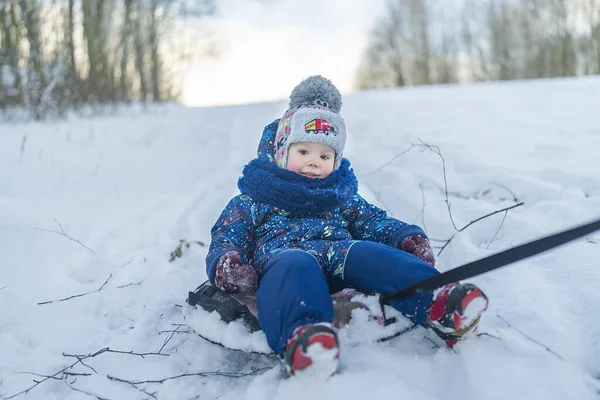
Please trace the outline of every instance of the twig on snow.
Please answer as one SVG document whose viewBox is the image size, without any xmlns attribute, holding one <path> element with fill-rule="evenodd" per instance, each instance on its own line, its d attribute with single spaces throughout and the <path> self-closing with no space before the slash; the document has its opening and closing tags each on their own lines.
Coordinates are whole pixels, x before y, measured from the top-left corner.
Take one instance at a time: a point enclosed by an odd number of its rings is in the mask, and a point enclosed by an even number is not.
<svg viewBox="0 0 600 400">
<path fill-rule="evenodd" d="M 445 244 L 444 245 L 440 247 L 438 246 L 434 246 L 434 248 L 440 248 L 439 252 L 437 253 L 438 257 L 442 252 L 450 243 L 456 235 L 457 234 L 453 234 L 449 239 L 445 240 Z"/>
<path fill-rule="evenodd" d="M 161 354 L 165 346 L 166 346 L 181 327 L 181 326 L 182 325 L 178 326 L 164 342 L 160 349 L 159 349 L 158 353 Z"/>
<path fill-rule="evenodd" d="M 492 212 L 476 219 L 470 222 L 462 228 L 457 231 L 461 232 L 467 228 L 471 225 L 493 215 L 510 210 L 523 205 L 524 203 L 525 202 L 520 202 L 520 203 Z"/>
<path fill-rule="evenodd" d="M 39 305 L 51 304 L 52 303 L 70 300 L 71 299 L 80 297 L 95 293 L 96 293 L 102 290 L 111 278 L 112 278 L 113 274 L 111 273 L 110 275 L 102 285 L 99 289 L 90 292 L 74 295 L 64 298 L 60 299 L 41 302 L 37 303 Z"/>
<path fill-rule="evenodd" d="M 142 281 L 137 281 L 139 282 L 132 282 L 128 284 L 124 285 L 117 286 L 117 288 L 123 288 L 131 286 L 138 286 L 142 284 Z"/>
<path fill-rule="evenodd" d="M 393 217 L 393 213 L 387 206 L 383 200 L 380 192 L 375 190 L 372 186 L 365 182 L 365 186 L 369 188 L 375 195 L 378 202 L 383 208 L 390 217 Z"/>
<path fill-rule="evenodd" d="M 487 336 L 498 340 L 502 340 L 499 337 L 486 332 L 481 332 L 483 333 L 477 333 L 476 336 L 478 337 Z"/>
<path fill-rule="evenodd" d="M 564 357 L 563 357 L 547 346 L 529 336 L 512 325 L 498 313 L 496 313 L 497 318 L 498 318 L 502 321 L 510 328 L 521 334 L 524 337 L 534 343 L 544 348 L 544 349 L 558 358 L 564 361 Z"/>
<path fill-rule="evenodd" d="M 448 188 L 446 168 L 445 160 L 438 145 L 430 145 L 426 143 L 419 139 L 420 143 L 419 147 L 420 146 L 424 147 L 423 150 L 427 149 L 438 155 L 442 161 L 442 166 L 444 182 L 445 196 L 445 202 L 447 206 L 448 211 L 451 222 L 455 230 L 459 230 L 458 229 L 452 215 L 451 208 L 451 204 L 449 200 Z"/>
<path fill-rule="evenodd" d="M 370 176 L 380 171 L 401 156 L 405 154 L 414 148 L 421 148 L 423 151 L 428 150 L 436 154 L 441 158 L 444 183 L 444 199 L 450 220 L 455 231 L 459 233 L 463 231 L 473 224 L 498 213 L 506 212 L 500 226 L 490 241 L 490 244 L 495 239 L 507 216 L 507 211 L 520 206 L 525 202 L 520 202 L 511 206 L 489 213 L 470 222 L 461 228 L 458 227 L 452 214 L 451 205 L 449 194 L 445 160 L 438 145 L 431 145 L 419 139 L 420 144 L 411 144 L 411 146 L 395 156 L 390 160 L 379 167 L 375 170 L 363 176 L 366 177 Z M 429 239 L 444 243 L 440 248 L 440 246 L 434 247 L 440 249 L 437 254 L 439 256 L 450 243 L 456 235 L 455 232 L 449 239 L 443 240 Z M 491 182 L 505 189 L 513 196 L 513 200 L 518 201 L 516 195 L 505 186 L 496 182 Z M 425 200 L 422 185 L 421 188 L 423 198 L 422 221 L 424 226 L 424 214 Z"/>
<path fill-rule="evenodd" d="M 375 174 L 382 170 L 386 167 L 391 164 L 397 159 L 408 152 L 416 146 L 412 143 L 411 146 L 400 153 L 396 155 L 391 159 L 374 170 L 362 176 L 361 178 L 365 178 Z"/>
<path fill-rule="evenodd" d="M 423 185 L 420 183 L 419 185 L 422 196 L 422 207 L 420 212 L 421 218 L 421 224 L 424 230 L 427 231 L 425 220 L 425 214 L 426 200 Z"/>
<path fill-rule="evenodd" d="M 103 353 L 112 353 L 139 356 L 143 358 L 147 356 L 164 356 L 168 357 L 168 354 L 156 353 L 154 352 L 140 353 L 132 351 L 113 350 L 108 347 L 102 349 L 92 355 L 93 356 L 87 355 L 82 355 L 62 353 L 64 357 L 72 357 L 84 360 L 84 359 L 91 358 Z"/>
<path fill-rule="evenodd" d="M 63 380 L 67 377 L 72 375 L 87 376 L 84 374 L 68 372 L 67 371 L 79 364 L 86 366 L 96 373 L 98 373 L 91 367 L 83 362 L 84 361 L 105 353 L 113 353 L 140 356 L 143 358 L 150 355 L 163 356 L 169 356 L 168 354 L 148 353 L 139 353 L 131 351 L 127 351 L 113 350 L 108 347 L 106 347 L 95 352 L 84 355 L 80 355 L 63 353 L 64 357 L 76 358 L 78 360 L 63 368 L 51 375 L 44 375 L 28 372 L 18 372 L 16 373 L 30 374 L 44 378 L 41 380 L 34 380 L 34 384 L 27 388 L 13 395 L 2 398 L 5 400 L 9 400 L 21 395 L 27 393 L 39 385 L 51 379 L 59 380 Z M 89 395 L 100 399 L 101 398 L 90 393 L 82 392 Z"/>
<path fill-rule="evenodd" d="M 160 379 L 150 380 L 144 380 L 132 381 L 108 375 L 107 378 L 114 381 L 125 383 L 132 385 L 138 385 L 152 383 L 156 383 L 161 384 L 167 381 L 188 377 L 192 377 L 196 376 L 203 377 L 213 377 L 218 376 L 238 379 L 259 374 L 264 371 L 272 369 L 272 367 L 265 367 L 261 368 L 256 368 L 249 372 L 221 372 L 220 370 L 208 372 L 185 373 Z"/>
<path fill-rule="evenodd" d="M 113 276 L 115 274 L 111 273 L 109 276 L 99 289 L 93 291 L 75 295 L 70 296 L 65 298 L 37 303 L 38 305 L 42 305 L 69 300 L 75 298 L 82 297 L 91 294 L 99 292 L 104 289 L 106 285 Z M 132 259 L 131 259 L 121 265 L 117 270 L 117 272 L 122 268 L 126 266 L 132 262 Z M 135 284 L 131 283 L 127 285 L 120 286 L 117 288 L 121 288 L 134 285 Z"/>
<path fill-rule="evenodd" d="M 508 214 L 508 210 L 505 210 L 505 213 L 503 218 L 498 228 L 490 241 L 486 247 L 486 251 L 488 249 L 495 239 L 497 235 L 500 231 L 503 225 Z"/>
<path fill-rule="evenodd" d="M 174 330 L 167 330 L 159 331 L 158 335 L 165 333 L 173 333 L 171 332 L 180 333 L 190 333 L 193 331 L 190 329 L 184 331 L 178 330 L 183 327 L 188 327 L 189 329 L 189 326 L 185 324 L 173 323 L 171 325 L 176 327 L 176 329 Z"/>
<path fill-rule="evenodd" d="M 80 245 L 89 251 L 94 255 L 94 251 L 78 240 L 71 237 L 65 232 L 62 226 L 56 218 L 54 220 L 57 224 L 59 227 L 61 231 L 52 230 L 40 228 L 33 228 L 36 230 L 54 233 L 65 237 L 71 241 L 78 243 Z"/>
<path fill-rule="evenodd" d="M 33 389 L 44 382 L 51 379 L 62 379 L 62 374 L 64 375 L 65 371 L 69 370 L 79 363 L 80 363 L 82 359 L 93 357 L 99 354 L 101 354 L 102 350 L 100 351 L 85 357 L 60 370 L 53 374 L 48 376 L 45 376 L 43 380 L 38 381 L 34 380 L 34 384 L 22 391 L 10 396 L 4 398 L 5 400 L 9 400 L 14 398 L 20 395 L 29 393 Z M 28 373 L 31 374 L 39 376 L 39 374 Z M 27 373 L 29 372 L 16 372 L 19 373 Z M 61 378 L 57 378 L 58 375 L 61 375 Z"/>
<path fill-rule="evenodd" d="M 189 242 L 185 239 L 180 239 L 179 244 L 170 254 L 169 262 L 173 262 L 177 258 L 178 258 L 182 257 L 184 250 L 185 249 L 190 248 L 191 244 L 196 244 L 202 247 L 206 246 L 204 242 L 200 241 L 193 241 Z"/>
<path fill-rule="evenodd" d="M 110 399 L 96 395 L 92 393 L 85 391 L 81 389 L 76 388 L 65 380 L 63 380 L 63 383 L 68 386 L 71 390 L 81 393 L 82 393 L 95 398 L 98 400 L 110 400 Z"/>
<path fill-rule="evenodd" d="M 517 196 L 506 186 L 502 184 L 495 181 L 491 181 L 490 183 L 494 184 L 504 189 L 510 193 L 512 195 L 513 199 L 514 202 L 518 202 L 519 200 Z"/>
<path fill-rule="evenodd" d="M 156 391 L 152 393 L 147 392 L 145 389 L 141 388 L 130 382 L 126 381 L 122 380 L 124 381 L 119 381 L 117 382 L 125 383 L 129 385 L 135 389 L 155 399 L 159 399 L 156 396 Z M 110 377 L 109 378 L 110 380 Z"/>
<path fill-rule="evenodd" d="M 525 203 L 523 202 L 489 213 L 470 222 L 463 227 L 457 230 L 458 234 L 467 228 L 475 223 L 480 221 L 486 218 L 502 212 L 507 212 L 512 209 L 523 205 Z M 445 243 L 441 248 L 437 255 L 439 256 L 443 250 L 447 247 L 456 235 L 456 233 L 447 239 Z M 506 213 L 498 229 L 490 242 L 494 240 L 496 236 L 503 224 L 506 217 Z M 435 240 L 438 241 L 440 240 Z M 489 248 L 489 243 L 488 246 Z"/>
</svg>

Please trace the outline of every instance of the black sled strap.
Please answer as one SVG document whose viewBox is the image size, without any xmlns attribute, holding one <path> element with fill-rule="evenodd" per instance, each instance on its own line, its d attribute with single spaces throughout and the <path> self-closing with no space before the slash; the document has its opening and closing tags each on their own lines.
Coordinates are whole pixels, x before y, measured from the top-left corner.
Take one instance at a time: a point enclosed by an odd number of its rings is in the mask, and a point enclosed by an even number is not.
<svg viewBox="0 0 600 400">
<path fill-rule="evenodd" d="M 398 299 L 410 296 L 424 292 L 434 290 L 447 284 L 476 276 L 499 268 L 549 250 L 594 232 L 600 229 L 600 219 L 586 224 L 526 243 L 515 247 L 469 263 L 431 277 L 416 283 L 398 292 L 383 295 L 381 298 L 381 304 L 388 304 L 389 300 Z"/>
</svg>

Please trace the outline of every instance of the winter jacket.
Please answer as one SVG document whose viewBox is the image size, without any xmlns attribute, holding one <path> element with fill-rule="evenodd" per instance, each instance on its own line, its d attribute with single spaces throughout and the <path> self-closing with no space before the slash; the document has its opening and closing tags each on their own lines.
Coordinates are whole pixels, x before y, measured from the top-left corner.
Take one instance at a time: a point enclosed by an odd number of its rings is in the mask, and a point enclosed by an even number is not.
<svg viewBox="0 0 600 400">
<path fill-rule="evenodd" d="M 343 276 L 344 260 L 350 246 L 354 240 L 367 240 L 398 247 L 404 238 L 414 235 L 427 237 L 421 228 L 387 216 L 386 212 L 367 202 L 357 193 L 358 183 L 347 159 L 343 159 L 340 168 L 324 179 L 311 179 L 278 167 L 273 161 L 273 144 L 278 124 L 277 120 L 265 127 L 258 148 L 258 157 L 245 166 L 238 184 L 241 194 L 231 199 L 211 230 L 212 240 L 206 260 L 207 274 L 213 285 L 216 265 L 220 257 L 230 251 L 237 251 L 241 256 L 241 263 L 250 263 L 260 274 L 269 259 L 280 252 L 292 249 L 304 250 L 315 256 L 325 273 Z"/>
</svg>

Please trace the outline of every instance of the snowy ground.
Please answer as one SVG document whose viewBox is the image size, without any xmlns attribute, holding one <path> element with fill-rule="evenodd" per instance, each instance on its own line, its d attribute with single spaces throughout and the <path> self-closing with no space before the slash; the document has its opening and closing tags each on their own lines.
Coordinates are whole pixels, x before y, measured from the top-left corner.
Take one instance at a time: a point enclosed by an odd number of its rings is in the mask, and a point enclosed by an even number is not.
<svg viewBox="0 0 600 400">
<path fill-rule="evenodd" d="M 285 111 L 285 102 L 207 109 L 154 107 L 147 112 L 124 112 L 119 116 L 38 124 L 0 125 L 0 398 L 57 399 L 365 399 L 599 399 L 600 382 L 600 232 L 535 258 L 474 279 L 491 297 L 490 310 L 481 321 L 482 328 L 495 336 L 474 337 L 451 350 L 434 347 L 421 329 L 384 344 L 363 344 L 342 349 L 341 372 L 324 383 L 282 378 L 278 364 L 272 358 L 224 350 L 188 332 L 181 310 L 188 292 L 203 281 L 206 247 L 194 244 L 174 263 L 167 260 L 180 239 L 210 242 L 210 228 L 227 201 L 237 192 L 236 181 L 242 166 L 253 157 L 262 128 Z M 422 225 L 433 239 L 445 240 L 456 233 L 446 207 L 442 159 L 418 143 L 440 146 L 453 218 L 458 229 L 478 217 L 523 201 L 522 206 L 477 222 L 455 236 L 439 257 L 439 268 L 445 270 L 541 236 L 600 217 L 600 78 L 420 88 L 369 92 L 345 97 L 342 111 L 350 134 L 346 155 L 351 160 L 361 184 L 361 193 L 399 218 Z M 114 352 L 153 353 L 144 357 Z M 92 355 L 79 363 L 73 355 Z"/>
</svg>

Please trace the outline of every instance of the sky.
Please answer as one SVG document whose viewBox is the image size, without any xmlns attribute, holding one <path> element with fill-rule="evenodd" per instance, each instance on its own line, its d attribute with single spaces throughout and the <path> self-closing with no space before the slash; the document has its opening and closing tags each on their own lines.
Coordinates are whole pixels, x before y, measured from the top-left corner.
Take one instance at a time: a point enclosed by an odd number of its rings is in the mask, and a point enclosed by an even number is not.
<svg viewBox="0 0 600 400">
<path fill-rule="evenodd" d="M 330 79 L 344 94 L 352 91 L 360 58 L 365 48 L 369 32 L 376 18 L 383 10 L 384 0 L 226 0 L 221 0 L 219 4 L 218 18 L 211 18 L 210 23 L 219 37 L 222 45 L 222 55 L 217 59 L 196 59 L 184 82 L 183 103 L 190 106 L 203 106 L 260 102 L 287 98 L 295 85 L 309 75 L 320 74 Z"/>
<path fill-rule="evenodd" d="M 231 107 L 188 108 L 173 104 L 149 105 L 146 111 L 131 106 L 114 115 L 15 124 L 0 122 L 0 399 L 31 400 L 125 399 L 130 400 L 343 400 L 388 399 L 435 400 L 460 399 L 597 400 L 600 393 L 600 278 L 600 231 L 567 245 L 469 280 L 486 292 L 491 302 L 479 325 L 482 336 L 470 336 L 452 350 L 441 346 L 431 331 L 418 328 L 386 343 L 373 343 L 365 333 L 379 327 L 360 317 L 339 332 L 341 351 L 339 372 L 326 382 L 285 379 L 278 359 L 225 349 L 198 337 L 201 328 L 239 344 L 248 338 L 246 331 L 205 316 L 185 304 L 188 293 L 206 280 L 205 264 L 211 228 L 230 199 L 239 193 L 236 184 L 244 165 L 255 156 L 262 128 L 281 113 L 283 102 Z M 366 91 L 345 96 L 343 112 L 348 133 L 345 152 L 359 180 L 359 194 L 394 217 L 422 226 L 438 252 L 436 266 L 441 272 L 600 217 L 600 123 L 597 111 L 600 77 L 456 85 Z M 521 206 L 489 216 L 457 232 L 471 221 L 522 202 Z M 187 241 L 180 258 L 168 259 L 182 239 Z"/>
</svg>

